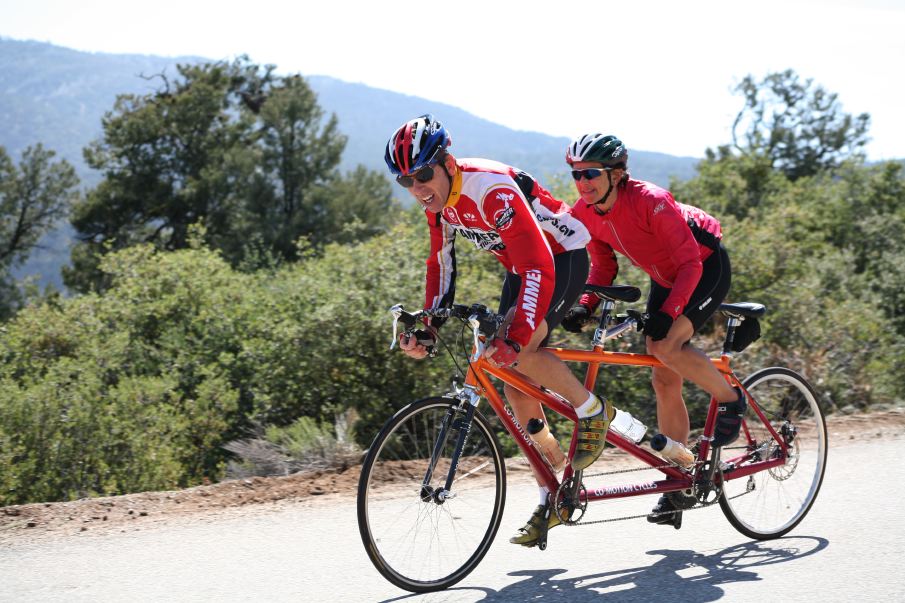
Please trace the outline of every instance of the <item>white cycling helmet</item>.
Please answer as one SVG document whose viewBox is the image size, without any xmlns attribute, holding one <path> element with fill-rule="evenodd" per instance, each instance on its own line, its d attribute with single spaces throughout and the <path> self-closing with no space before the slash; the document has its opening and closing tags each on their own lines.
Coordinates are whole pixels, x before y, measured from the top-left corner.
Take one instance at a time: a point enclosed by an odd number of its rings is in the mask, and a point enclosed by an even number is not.
<svg viewBox="0 0 905 603">
<path fill-rule="evenodd" d="M 571 165 L 576 162 L 588 161 L 601 163 L 605 168 L 625 168 L 629 154 L 624 144 L 615 136 L 596 133 L 582 135 L 573 140 L 567 149 L 566 158 L 567 163 Z"/>
</svg>

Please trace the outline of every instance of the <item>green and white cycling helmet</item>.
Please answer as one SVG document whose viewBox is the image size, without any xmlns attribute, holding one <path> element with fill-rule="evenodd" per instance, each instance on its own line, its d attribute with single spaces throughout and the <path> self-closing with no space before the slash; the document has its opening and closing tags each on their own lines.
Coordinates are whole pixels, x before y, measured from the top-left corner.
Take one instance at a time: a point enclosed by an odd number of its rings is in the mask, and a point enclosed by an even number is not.
<svg viewBox="0 0 905 603">
<path fill-rule="evenodd" d="M 596 133 L 582 135 L 573 140 L 567 149 L 566 160 L 569 165 L 578 162 L 595 162 L 600 163 L 606 168 L 612 169 L 619 168 L 626 168 L 628 153 L 624 144 L 615 136 Z"/>
</svg>

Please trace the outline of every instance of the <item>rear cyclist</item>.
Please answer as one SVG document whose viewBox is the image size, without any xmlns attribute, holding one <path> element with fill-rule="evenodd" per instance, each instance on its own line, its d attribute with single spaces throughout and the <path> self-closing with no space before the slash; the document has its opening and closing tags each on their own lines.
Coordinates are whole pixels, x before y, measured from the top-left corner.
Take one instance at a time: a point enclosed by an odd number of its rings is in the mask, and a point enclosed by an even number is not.
<svg viewBox="0 0 905 603">
<path fill-rule="evenodd" d="M 592 264 L 588 284 L 609 286 L 619 270 L 614 250 L 627 257 L 651 277 L 644 331 L 648 351 L 666 365 L 652 370 L 652 383 L 656 396 L 659 431 L 676 441 L 686 445 L 689 433 L 688 413 L 682 395 L 683 377 L 688 379 L 712 395 L 721 404 L 713 444 L 720 447 L 737 438 L 746 404 L 744 395 L 729 385 L 706 356 L 689 342 L 692 336 L 711 316 L 726 296 L 730 286 L 731 273 L 728 255 L 721 243 L 721 230 L 718 221 L 698 208 L 675 202 L 670 192 L 650 183 L 633 179 L 627 171 L 628 151 L 616 136 L 593 133 L 578 137 L 568 147 L 566 156 L 580 198 L 571 211 L 588 229 L 592 238 L 588 246 Z M 653 523 L 680 525 L 681 507 L 689 501 L 676 494 L 662 496 L 648 519 Z M 579 332 L 599 300 L 585 294 L 562 321 L 563 329 Z"/>
<path fill-rule="evenodd" d="M 586 468 L 599 457 L 614 409 L 586 390 L 561 360 L 538 349 L 581 293 L 588 273 L 588 260 L 585 246 L 590 237 L 585 227 L 569 213 L 569 207 L 554 198 L 529 175 L 508 165 L 483 159 L 457 159 L 447 151 L 451 139 L 444 126 L 430 115 L 423 115 L 402 124 L 389 139 L 384 159 L 397 180 L 424 209 L 430 232 L 430 254 L 427 261 L 425 309 L 448 307 L 453 303 L 457 270 L 454 246 L 456 234 L 494 255 L 508 270 L 502 288 L 499 312 L 509 314 L 502 330 L 487 344 L 485 356 L 495 366 L 510 366 L 562 395 L 573 405 L 580 420 L 580 443 L 571 465 L 577 470 Z M 400 336 L 400 348 L 413 358 L 425 358 L 443 321 L 435 318 L 413 337 Z M 543 418 L 542 406 L 537 400 L 507 385 L 503 390 L 519 422 L 525 426 L 531 418 Z M 526 525 L 509 541 L 516 544 L 535 545 L 547 513 L 548 491 L 540 485 L 541 502 Z M 548 528 L 561 523 L 556 513 L 549 513 Z"/>
</svg>

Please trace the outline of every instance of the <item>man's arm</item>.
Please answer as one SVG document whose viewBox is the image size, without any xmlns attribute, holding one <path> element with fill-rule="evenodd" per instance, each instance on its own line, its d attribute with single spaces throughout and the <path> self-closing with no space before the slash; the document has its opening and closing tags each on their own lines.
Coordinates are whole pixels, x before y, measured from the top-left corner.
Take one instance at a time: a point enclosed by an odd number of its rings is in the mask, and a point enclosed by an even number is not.
<svg viewBox="0 0 905 603">
<path fill-rule="evenodd" d="M 451 226 L 441 219 L 441 214 L 426 212 L 429 226 L 430 238 L 430 251 L 426 264 L 427 265 L 424 309 L 429 309 L 452 306 L 455 295 L 456 263 L 454 242 L 455 238 L 455 231 Z M 445 321 L 435 317 L 429 324 L 435 328 L 439 328 Z"/>
<path fill-rule="evenodd" d="M 527 345 L 537 327 L 544 318 L 550 303 L 555 285 L 553 254 L 529 204 L 515 187 L 499 186 L 491 188 L 484 196 L 483 201 L 484 215 L 492 221 L 506 248 L 506 254 L 515 272 L 521 277 L 521 288 L 516 302 L 514 317 L 504 337 L 522 346 Z"/>
</svg>

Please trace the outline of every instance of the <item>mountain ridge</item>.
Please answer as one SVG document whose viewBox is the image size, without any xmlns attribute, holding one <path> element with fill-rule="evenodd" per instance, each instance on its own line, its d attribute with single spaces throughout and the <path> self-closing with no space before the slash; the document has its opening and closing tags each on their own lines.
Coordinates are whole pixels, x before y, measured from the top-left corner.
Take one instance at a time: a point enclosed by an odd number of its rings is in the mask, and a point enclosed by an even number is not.
<svg viewBox="0 0 905 603">
<path fill-rule="evenodd" d="M 34 40 L 22 41 L 0 36 L 0 144 L 17 164 L 24 148 L 40 143 L 73 164 L 84 188 L 94 187 L 102 176 L 85 165 L 81 150 L 102 135 L 101 120 L 106 112 L 112 111 L 117 94 L 151 94 L 159 87 L 153 76 L 177 77 L 176 65 L 213 60 L 195 56 L 165 57 L 149 55 L 84 52 Z M 318 103 L 327 115 L 336 113 L 341 131 L 349 137 L 340 167 L 346 172 L 361 164 L 384 173 L 383 148 L 390 133 L 403 122 L 422 113 L 433 113 L 452 132 L 453 152 L 459 157 L 486 157 L 521 168 L 546 182 L 555 174 L 565 174 L 564 152 L 569 139 L 530 131 L 510 129 L 448 104 L 341 80 L 325 75 L 303 76 L 318 96 Z M 13 271 L 16 278 L 31 274 L 40 274 L 40 283 L 62 287 L 59 269 L 68 262 L 73 230 L 65 224 L 45 237 L 24 264 Z M 664 153 L 633 150 L 629 144 L 632 175 L 667 187 L 671 177 L 686 179 L 693 177 L 698 158 L 672 156 Z"/>
</svg>

